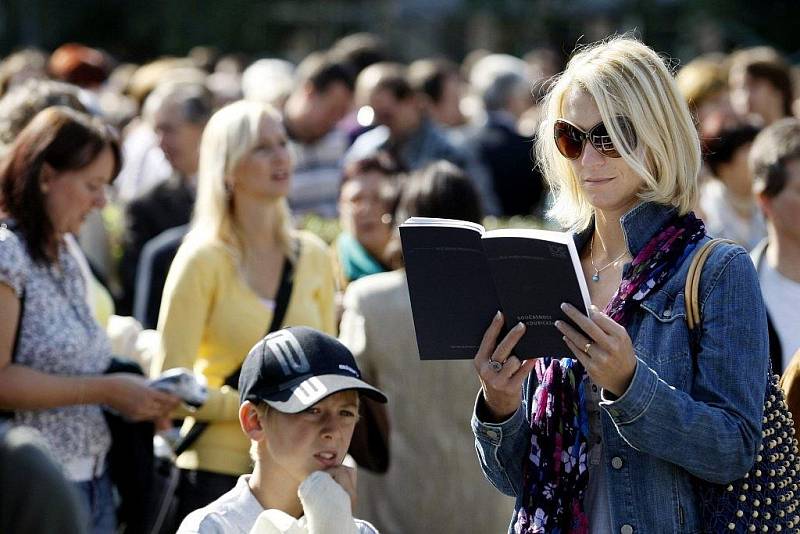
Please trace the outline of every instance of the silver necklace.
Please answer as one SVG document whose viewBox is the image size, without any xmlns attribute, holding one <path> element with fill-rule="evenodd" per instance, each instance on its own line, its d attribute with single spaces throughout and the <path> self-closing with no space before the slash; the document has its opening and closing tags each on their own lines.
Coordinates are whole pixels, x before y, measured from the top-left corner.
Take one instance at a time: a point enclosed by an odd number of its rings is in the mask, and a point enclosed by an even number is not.
<svg viewBox="0 0 800 534">
<path fill-rule="evenodd" d="M 591 278 L 593 282 L 600 282 L 600 273 L 621 259 L 627 254 L 627 250 L 625 250 L 616 258 L 604 266 L 600 268 L 597 267 L 594 261 L 593 252 L 594 232 L 590 242 L 590 260 L 592 267 L 595 271 Z"/>
</svg>

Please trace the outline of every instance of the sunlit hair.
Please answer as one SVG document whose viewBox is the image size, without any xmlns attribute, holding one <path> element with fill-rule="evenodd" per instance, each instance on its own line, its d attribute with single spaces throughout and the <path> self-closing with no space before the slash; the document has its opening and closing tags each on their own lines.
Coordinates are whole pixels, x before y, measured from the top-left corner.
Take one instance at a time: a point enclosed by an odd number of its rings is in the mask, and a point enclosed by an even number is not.
<svg viewBox="0 0 800 534">
<path fill-rule="evenodd" d="M 691 61 L 681 68 L 676 75 L 676 82 L 682 94 L 693 112 L 694 112 L 705 103 L 720 94 L 728 90 L 727 73 L 720 60 L 710 57 L 700 57 Z"/>
<path fill-rule="evenodd" d="M 204 130 L 200 147 L 196 202 L 190 230 L 186 240 L 193 240 L 222 243 L 230 249 L 237 257 L 241 257 L 243 247 L 240 232 L 236 225 L 233 213 L 235 207 L 230 193 L 232 173 L 238 162 L 257 146 L 259 139 L 259 128 L 263 119 L 281 122 L 280 114 L 268 104 L 248 101 L 238 101 L 222 108 L 211 116 Z M 276 233 L 275 238 L 284 253 L 295 260 L 291 242 L 292 229 L 290 212 L 285 198 L 275 202 Z"/>
<path fill-rule="evenodd" d="M 568 160 L 559 153 L 553 139 L 553 125 L 555 120 L 564 116 L 565 100 L 571 89 L 585 90 L 594 100 L 613 142 L 625 161 L 645 181 L 639 199 L 674 206 L 681 215 L 691 210 L 695 203 L 697 194 L 697 177 L 701 163 L 700 142 L 687 106 L 662 58 L 650 48 L 633 38 L 622 36 L 593 44 L 577 52 L 570 60 L 565 71 L 554 82 L 543 104 L 544 113 L 536 141 L 537 158 L 554 197 L 549 214 L 564 227 L 578 231 L 588 227 L 594 213 Z M 613 119 L 620 116 L 629 118 L 637 140 L 635 148 L 627 141 L 619 123 Z M 590 149 L 588 141 L 584 150 Z"/>
</svg>

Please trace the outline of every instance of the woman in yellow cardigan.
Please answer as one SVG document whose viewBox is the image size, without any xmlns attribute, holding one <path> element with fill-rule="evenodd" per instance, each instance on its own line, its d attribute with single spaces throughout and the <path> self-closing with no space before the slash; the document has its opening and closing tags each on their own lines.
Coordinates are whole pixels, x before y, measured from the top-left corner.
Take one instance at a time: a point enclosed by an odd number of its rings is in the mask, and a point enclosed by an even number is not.
<svg viewBox="0 0 800 534">
<path fill-rule="evenodd" d="M 175 258 L 166 281 L 159 322 L 161 345 L 151 370 L 154 376 L 170 368 L 185 367 L 206 377 L 210 394 L 204 405 L 195 411 L 174 414 L 185 418 L 182 435 L 197 421 L 210 423 L 201 436 L 176 460 L 182 472 L 178 495 L 180 501 L 178 519 L 216 499 L 235 485 L 238 476 L 250 471 L 249 441 L 240 431 L 238 417 L 238 391 L 224 384 L 226 378 L 238 369 L 251 347 L 264 336 L 270 325 L 284 263 L 287 258 L 294 264 L 294 285 L 282 325 L 307 325 L 334 335 L 334 278 L 324 242 L 311 234 L 293 230 L 286 199 L 293 171 L 285 130 L 276 111 L 264 104 L 240 101 L 218 110 L 207 124 L 201 142 L 196 206 L 190 230 Z"/>
</svg>

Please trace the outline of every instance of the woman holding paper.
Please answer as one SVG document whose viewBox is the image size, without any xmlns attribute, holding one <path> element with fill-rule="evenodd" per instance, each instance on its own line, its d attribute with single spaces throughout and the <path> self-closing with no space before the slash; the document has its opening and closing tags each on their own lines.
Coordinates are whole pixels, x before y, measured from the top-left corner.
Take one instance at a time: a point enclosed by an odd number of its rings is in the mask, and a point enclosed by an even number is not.
<svg viewBox="0 0 800 534">
<path fill-rule="evenodd" d="M 32 427 L 42 436 L 67 479 L 72 482 L 87 522 L 80 530 L 96 534 L 116 532 L 117 524 L 113 488 L 107 457 L 112 445 L 112 436 L 103 413 L 104 405 L 134 421 L 156 420 L 167 416 L 180 399 L 149 387 L 144 377 L 125 373 L 104 374 L 111 364 L 112 354 L 108 338 L 94 318 L 86 300 L 86 287 L 77 261 L 67 248 L 66 235 L 77 234 L 87 215 L 105 205 L 105 188 L 114 180 L 121 166 L 121 151 L 116 135 L 101 121 L 65 107 L 53 106 L 38 113 L 16 138 L 0 168 L 0 409 L 8 411 L 14 425 Z"/>
<path fill-rule="evenodd" d="M 561 309 L 581 330 L 556 320 L 570 353 L 522 361 L 514 355 L 514 346 L 524 333 L 524 324 L 517 325 L 503 339 L 499 338 L 503 320 L 500 312 L 487 330 L 474 362 L 483 387 L 474 408 L 473 428 L 482 469 L 498 489 L 517 498 L 509 532 L 700 532 L 702 527 L 696 479 L 722 484 L 742 477 L 752 465 L 759 442 L 768 363 L 766 318 L 755 271 L 744 249 L 727 245 L 716 247 L 705 266 L 700 288 L 703 333 L 694 347 L 685 320 L 683 292 L 691 257 L 709 237 L 691 211 L 696 201 L 701 148 L 692 119 L 663 60 L 654 51 L 635 40 L 621 36 L 580 50 L 553 84 L 543 107 L 545 115 L 537 141 L 537 155 L 556 200 L 549 214 L 574 232 L 592 304 L 588 318 L 567 304 Z"/>
</svg>

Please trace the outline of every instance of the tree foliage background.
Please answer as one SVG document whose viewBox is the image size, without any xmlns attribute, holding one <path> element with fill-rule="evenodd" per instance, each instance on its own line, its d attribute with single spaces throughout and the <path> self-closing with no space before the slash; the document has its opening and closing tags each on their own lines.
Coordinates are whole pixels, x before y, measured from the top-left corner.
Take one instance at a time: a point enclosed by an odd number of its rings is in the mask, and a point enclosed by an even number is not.
<svg viewBox="0 0 800 534">
<path fill-rule="evenodd" d="M 399 59 L 403 60 L 440 53 L 458 60 L 475 47 L 521 55 L 535 46 L 548 45 L 568 54 L 577 43 L 589 42 L 615 32 L 634 31 L 654 48 L 685 61 L 703 52 L 722 51 L 759 44 L 772 44 L 798 62 L 800 46 L 800 2 L 793 0 L 292 0 L 0 0 L 0 56 L 27 45 L 49 50 L 71 40 L 103 48 L 121 60 L 138 62 L 166 54 L 184 54 L 195 45 L 211 45 L 223 52 L 242 52 L 254 56 L 280 56 L 296 60 L 315 49 L 326 47 L 343 34 L 367 30 L 384 36 Z"/>
</svg>

